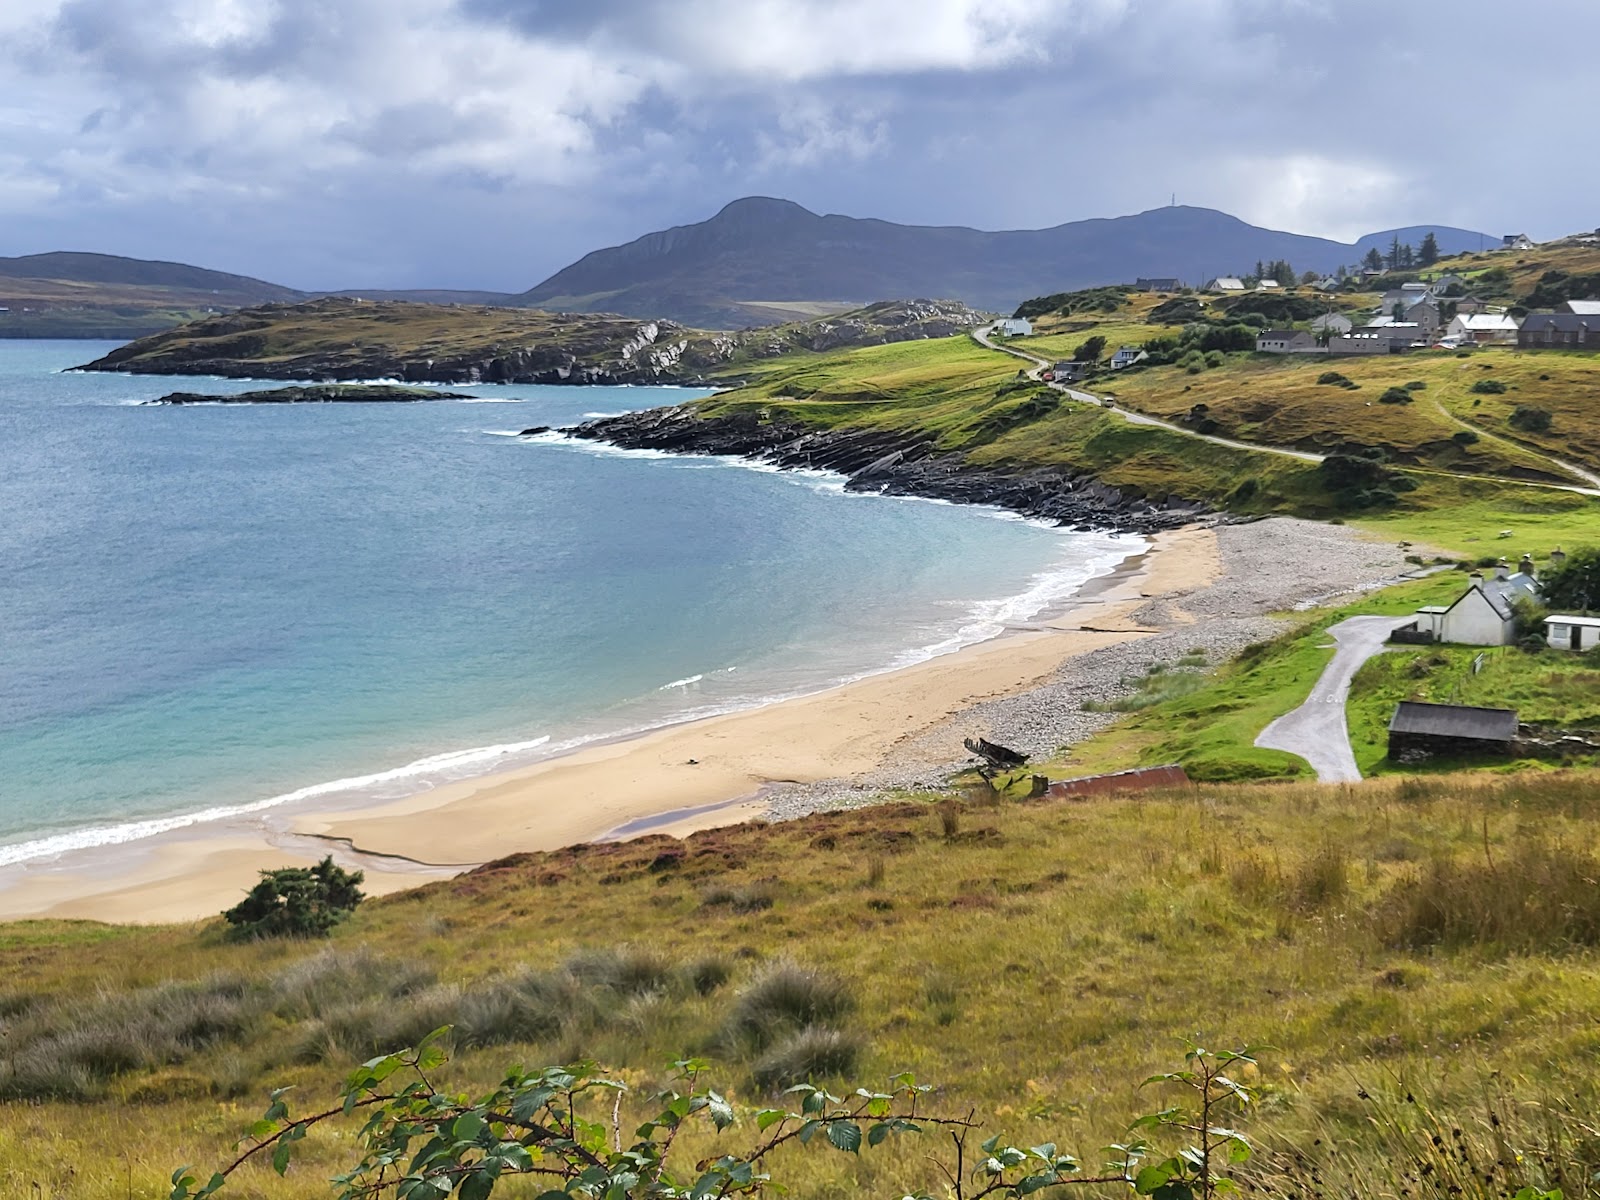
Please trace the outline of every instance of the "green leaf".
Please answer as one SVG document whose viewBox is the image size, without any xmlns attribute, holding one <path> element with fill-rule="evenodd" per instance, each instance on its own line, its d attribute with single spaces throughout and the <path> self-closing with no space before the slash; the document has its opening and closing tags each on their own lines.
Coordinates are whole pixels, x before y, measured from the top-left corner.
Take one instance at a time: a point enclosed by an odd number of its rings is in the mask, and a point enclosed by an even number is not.
<svg viewBox="0 0 1600 1200">
<path fill-rule="evenodd" d="M 815 1134 L 821 1123 L 816 1120 L 808 1120 L 798 1129 L 797 1134 L 798 1140 L 803 1144 L 808 1144 L 811 1139 Z"/>
<path fill-rule="evenodd" d="M 847 1121 L 829 1123 L 827 1131 L 830 1142 L 842 1152 L 858 1153 L 862 1142 L 861 1128 L 856 1123 Z"/>
<path fill-rule="evenodd" d="M 272 1156 L 272 1167 L 281 1176 L 285 1175 L 293 1153 L 293 1143 L 287 1139 L 280 1142 L 274 1149 Z"/>
<path fill-rule="evenodd" d="M 480 1170 L 466 1177 L 461 1183 L 458 1194 L 460 1200 L 487 1200 L 494 1188 L 497 1179 L 492 1173 Z"/>
<path fill-rule="evenodd" d="M 893 1132 L 892 1127 L 886 1122 L 881 1122 L 871 1126 L 867 1134 L 867 1143 L 869 1147 L 876 1147 Z"/>
<path fill-rule="evenodd" d="M 758 1112 L 756 1119 L 758 1130 L 763 1133 L 786 1118 L 787 1113 L 782 1110 L 774 1109 L 768 1109 Z"/>
<path fill-rule="evenodd" d="M 1168 1182 L 1173 1172 L 1163 1165 L 1146 1165 L 1136 1175 L 1133 1182 L 1134 1189 L 1142 1195 L 1150 1195 Z"/>
<path fill-rule="evenodd" d="M 475 1112 L 467 1112 L 458 1117 L 451 1126 L 451 1133 L 454 1139 L 459 1142 L 475 1142 L 486 1127 L 486 1122 L 482 1116 Z"/>
<path fill-rule="evenodd" d="M 876 1118 L 887 1116 L 891 1110 L 892 1098 L 887 1096 L 875 1096 L 869 1100 L 866 1109 L 867 1115 Z"/>
<path fill-rule="evenodd" d="M 214 1174 L 204 1187 L 196 1195 L 196 1200 L 200 1200 L 204 1197 L 209 1197 L 223 1187 L 226 1181 L 225 1177 L 220 1172 Z"/>
<path fill-rule="evenodd" d="M 717 1130 L 721 1131 L 734 1123 L 734 1113 L 732 1107 L 725 1099 L 715 1092 L 708 1092 L 706 1096 L 707 1110 Z"/>
</svg>

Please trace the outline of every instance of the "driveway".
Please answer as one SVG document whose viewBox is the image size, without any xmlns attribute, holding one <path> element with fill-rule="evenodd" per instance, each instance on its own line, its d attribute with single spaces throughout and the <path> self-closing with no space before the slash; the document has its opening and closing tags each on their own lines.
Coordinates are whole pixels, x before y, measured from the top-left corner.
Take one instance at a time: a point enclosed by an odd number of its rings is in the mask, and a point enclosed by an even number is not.
<svg viewBox="0 0 1600 1200">
<path fill-rule="evenodd" d="M 1384 649 L 1389 633 L 1413 617 L 1353 616 L 1328 629 L 1338 649 L 1302 705 L 1269 724 L 1254 742 L 1257 747 L 1284 751 L 1299 756 L 1312 765 L 1320 782 L 1359 782 L 1362 778 L 1350 744 L 1345 707 L 1352 677 L 1366 661 Z"/>
</svg>

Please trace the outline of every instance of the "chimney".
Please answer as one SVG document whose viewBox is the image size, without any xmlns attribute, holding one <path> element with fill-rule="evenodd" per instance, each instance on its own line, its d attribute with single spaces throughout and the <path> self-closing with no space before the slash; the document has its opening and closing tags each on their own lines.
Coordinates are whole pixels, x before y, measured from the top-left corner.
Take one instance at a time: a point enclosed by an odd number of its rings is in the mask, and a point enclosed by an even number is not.
<svg viewBox="0 0 1600 1200">
<path fill-rule="evenodd" d="M 1558 569 L 1565 564 L 1566 556 L 1559 546 L 1552 550 L 1548 558 L 1548 566 L 1553 570 Z"/>
<path fill-rule="evenodd" d="M 1518 568 L 1519 572 L 1530 578 L 1536 578 L 1536 570 L 1535 565 L 1530 555 L 1525 553 L 1520 560 Z"/>
<path fill-rule="evenodd" d="M 1469 576 L 1469 582 L 1471 587 L 1481 591 L 1484 587 L 1484 577 L 1481 571 L 1474 571 Z"/>
<path fill-rule="evenodd" d="M 1501 558 L 1494 568 L 1494 579 L 1501 581 L 1506 580 L 1510 573 L 1510 567 L 1507 559 Z"/>
</svg>

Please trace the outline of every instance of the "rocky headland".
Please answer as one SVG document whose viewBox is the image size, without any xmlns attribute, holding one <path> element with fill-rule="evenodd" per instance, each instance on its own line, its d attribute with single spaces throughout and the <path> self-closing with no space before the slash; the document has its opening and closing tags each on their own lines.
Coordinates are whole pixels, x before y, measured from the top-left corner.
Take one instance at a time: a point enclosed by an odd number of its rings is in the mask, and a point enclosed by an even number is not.
<svg viewBox="0 0 1600 1200">
<path fill-rule="evenodd" d="M 1087 475 L 1056 466 L 1014 470 L 972 465 L 960 453 L 938 450 L 931 435 L 870 430 L 817 430 L 793 423 L 763 420 L 753 412 L 705 417 L 691 404 L 598 419 L 560 432 L 570 436 L 630 448 L 680 453 L 742 457 L 784 468 L 822 470 L 846 476 L 846 490 L 944 500 L 955 503 L 989 505 L 1076 529 L 1152 533 L 1189 524 L 1207 513 L 1206 507 L 1171 496 L 1157 501 L 1128 495 Z M 543 426 L 523 431 L 526 436 L 552 432 Z"/>
<path fill-rule="evenodd" d="M 693 329 L 670 321 L 479 306 L 423 304 L 338 297 L 293 304 L 267 304 L 197 321 L 124 345 L 77 370 L 288 380 L 349 381 L 390 378 L 408 383 L 714 386 L 738 379 L 745 365 L 799 351 L 818 352 L 891 342 L 952 336 L 981 324 L 987 317 L 955 301 L 891 301 L 823 318 L 776 327 L 720 332 Z"/>
<path fill-rule="evenodd" d="M 321 384 L 270 389 L 230 394 L 174 392 L 144 403 L 151 405 L 212 405 L 347 403 L 400 403 L 471 399 L 469 394 L 448 392 L 434 388 L 379 384 Z"/>
</svg>

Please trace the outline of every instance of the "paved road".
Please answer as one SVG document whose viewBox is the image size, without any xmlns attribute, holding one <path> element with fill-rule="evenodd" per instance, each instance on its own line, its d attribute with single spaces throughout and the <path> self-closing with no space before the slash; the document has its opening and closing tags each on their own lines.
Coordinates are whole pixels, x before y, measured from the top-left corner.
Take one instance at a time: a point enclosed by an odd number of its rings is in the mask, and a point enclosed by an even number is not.
<svg viewBox="0 0 1600 1200">
<path fill-rule="evenodd" d="M 1349 738 L 1345 707 L 1352 677 L 1367 660 L 1383 650 L 1390 631 L 1412 619 L 1408 617 L 1354 616 L 1329 628 L 1338 648 L 1304 704 L 1269 724 L 1254 742 L 1259 747 L 1284 751 L 1305 759 L 1314 769 L 1320 782 L 1359 782 L 1362 778 L 1354 757 Z"/>
</svg>

